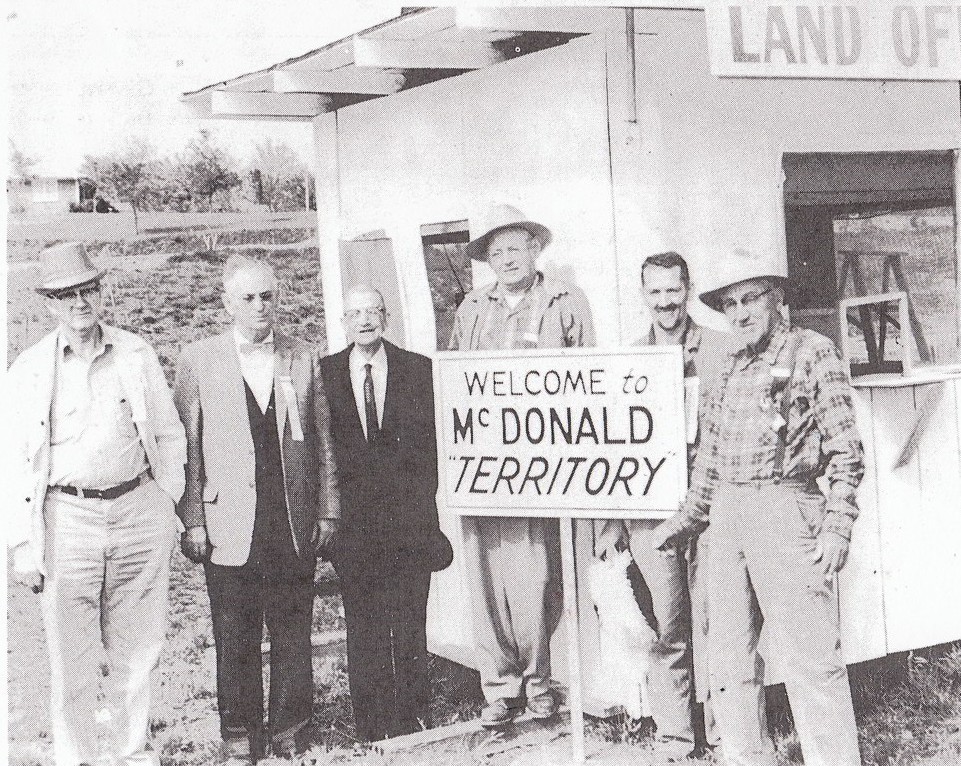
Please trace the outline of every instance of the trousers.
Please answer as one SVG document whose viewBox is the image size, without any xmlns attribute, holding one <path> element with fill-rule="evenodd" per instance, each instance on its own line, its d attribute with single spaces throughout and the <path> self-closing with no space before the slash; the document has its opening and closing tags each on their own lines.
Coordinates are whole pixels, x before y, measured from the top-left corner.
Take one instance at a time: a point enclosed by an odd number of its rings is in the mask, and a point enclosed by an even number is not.
<svg viewBox="0 0 961 766">
<path fill-rule="evenodd" d="M 159 659 L 166 635 L 170 560 L 177 531 L 172 501 L 152 479 L 114 500 L 84 499 L 50 490 L 45 498 L 44 509 L 47 542 L 46 575 L 42 606 L 51 670 L 51 717 L 55 766 L 76 766 L 97 760 L 97 732 L 96 717 L 100 646 L 105 650 L 109 673 L 105 681 L 106 700 L 111 714 L 110 759 L 125 766 L 159 766 L 158 754 L 149 747 L 149 721 L 151 674 Z"/>
<path fill-rule="evenodd" d="M 258 752 L 262 748 L 264 723 L 264 701 L 261 640 L 265 621 L 270 635 L 270 683 L 268 705 L 269 734 L 274 741 L 293 736 L 309 722 L 312 712 L 313 692 L 310 637 L 313 603 L 313 566 L 297 559 L 291 551 L 291 555 L 262 562 L 251 561 L 242 566 L 228 566 L 206 563 L 205 570 L 217 658 L 216 667 L 218 701 L 222 738 L 226 741 L 247 737 Z"/>
<path fill-rule="evenodd" d="M 651 647 L 649 662 L 648 685 L 651 708 L 659 739 L 674 745 L 681 754 L 688 752 L 694 745 L 691 668 L 691 612 L 688 591 L 688 567 L 684 555 L 665 555 L 653 549 L 651 543 L 651 532 L 660 522 L 643 520 L 631 520 L 627 522 L 630 552 L 651 593 L 654 614 L 657 621 L 658 640 Z"/>
<path fill-rule="evenodd" d="M 710 628 L 709 664 L 711 701 L 720 736 L 722 753 L 727 766 L 775 766 L 774 748 L 767 731 L 763 680 L 764 662 L 757 650 L 762 621 L 782 670 L 805 762 L 809 766 L 859 766 L 861 762 L 847 671 L 841 653 L 835 580 L 826 580 L 820 563 L 814 563 L 814 552 L 825 514 L 824 497 L 787 482 L 780 484 L 719 485 L 711 509 L 711 551 L 707 581 Z"/>
<path fill-rule="evenodd" d="M 556 520 L 527 518 L 463 517 L 467 581 L 472 597 L 473 629 L 482 689 L 488 704 L 500 699 L 532 698 L 549 690 L 551 673 L 550 638 L 560 621 L 561 605 L 559 526 Z"/>
<path fill-rule="evenodd" d="M 338 566 L 347 628 L 349 679 L 353 712 L 358 739 L 369 742 L 416 732 L 429 725 L 429 690 L 426 633 L 426 614 L 431 572 L 425 567 L 404 567 L 386 576 L 368 577 L 350 567 Z"/>
</svg>

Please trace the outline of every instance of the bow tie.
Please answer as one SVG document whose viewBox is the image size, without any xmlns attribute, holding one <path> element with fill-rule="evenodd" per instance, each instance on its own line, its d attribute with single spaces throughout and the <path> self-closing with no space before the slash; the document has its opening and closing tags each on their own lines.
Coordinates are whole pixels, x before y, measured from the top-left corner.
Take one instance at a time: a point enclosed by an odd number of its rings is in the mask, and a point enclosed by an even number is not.
<svg viewBox="0 0 961 766">
<path fill-rule="evenodd" d="M 265 341 L 258 343 L 250 343 L 246 342 L 240 343 L 238 347 L 241 355 L 250 355 L 256 353 L 266 353 L 273 354 L 274 348 L 273 341 Z"/>
</svg>

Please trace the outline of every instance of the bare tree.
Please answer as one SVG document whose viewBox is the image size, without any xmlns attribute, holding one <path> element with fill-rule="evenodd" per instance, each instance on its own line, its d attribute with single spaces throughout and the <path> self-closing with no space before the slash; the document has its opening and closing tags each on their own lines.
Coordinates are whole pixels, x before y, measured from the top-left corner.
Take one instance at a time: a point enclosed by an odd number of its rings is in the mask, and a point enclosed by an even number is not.
<svg viewBox="0 0 961 766">
<path fill-rule="evenodd" d="M 307 173 L 306 165 L 298 154 L 286 144 L 276 142 L 269 137 L 256 144 L 249 176 L 254 198 L 257 203 L 266 205 L 273 212 L 285 210 L 300 210 L 305 208 L 304 184 Z"/>
<path fill-rule="evenodd" d="M 39 162 L 36 158 L 28 156 L 16 146 L 12 139 L 8 139 L 9 147 L 9 170 L 11 177 L 29 178 L 32 174 L 33 167 Z"/>
</svg>

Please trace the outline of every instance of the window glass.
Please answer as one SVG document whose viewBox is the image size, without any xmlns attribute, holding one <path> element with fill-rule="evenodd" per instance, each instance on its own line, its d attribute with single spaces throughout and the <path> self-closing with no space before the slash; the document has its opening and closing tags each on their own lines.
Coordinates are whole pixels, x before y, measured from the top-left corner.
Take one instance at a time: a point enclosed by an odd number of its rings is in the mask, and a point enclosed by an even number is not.
<svg viewBox="0 0 961 766">
<path fill-rule="evenodd" d="M 928 152 L 820 153 L 784 155 L 784 191 L 789 283 L 787 293 L 793 322 L 829 336 L 840 345 L 841 324 L 838 304 L 844 298 L 863 298 L 890 292 L 904 292 L 907 296 L 908 327 L 885 327 L 890 342 L 907 347 L 914 365 L 954 364 L 960 361 L 958 329 L 958 280 L 957 227 L 954 153 L 946 151 Z M 862 333 L 866 320 L 863 311 L 848 310 L 848 333 Z"/>
</svg>

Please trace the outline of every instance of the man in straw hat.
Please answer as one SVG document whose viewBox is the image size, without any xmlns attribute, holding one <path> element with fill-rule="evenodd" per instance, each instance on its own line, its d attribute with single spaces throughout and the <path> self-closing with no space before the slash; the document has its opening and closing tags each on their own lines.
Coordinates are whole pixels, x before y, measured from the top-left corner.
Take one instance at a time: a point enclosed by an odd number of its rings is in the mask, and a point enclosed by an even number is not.
<svg viewBox="0 0 961 766">
<path fill-rule="evenodd" d="M 42 281 L 38 288 L 58 328 L 20 355 L 10 369 L 18 489 L 12 496 L 7 522 L 16 580 L 43 595 L 42 607 L 51 667 L 51 718 L 56 766 L 92 765 L 98 756 L 96 712 L 100 647 L 105 648 L 109 669 L 107 698 L 112 710 L 111 762 L 126 764 L 160 764 L 148 741 L 150 675 L 157 662 L 165 639 L 170 558 L 176 533 L 174 505 L 184 491 L 185 436 L 155 351 L 139 337 L 101 322 L 101 276 L 80 242 L 49 246 L 41 255 Z"/>
<path fill-rule="evenodd" d="M 548 718 L 556 712 L 557 703 L 550 691 L 550 638 L 559 621 L 559 528 L 555 520 L 531 518 L 464 517 L 463 525 L 468 576 L 472 591 L 477 658 L 486 705 L 481 718 L 485 727 L 507 726 L 526 707 L 535 718 Z M 495 283 L 470 292 L 458 309 L 449 346 L 452 350 L 531 349 L 592 346 L 595 340 L 590 308 L 583 293 L 575 286 L 546 277 L 535 268 L 538 255 L 553 239 L 549 228 L 527 219 L 521 211 L 509 205 L 494 205 L 478 228 L 481 234 L 466 245 L 471 258 L 489 263 L 496 277 Z"/>
<path fill-rule="evenodd" d="M 853 766 L 861 762 L 846 666 L 841 655 L 835 578 L 846 562 L 852 526 L 858 514 L 855 494 L 863 473 L 863 450 L 856 426 L 848 380 L 837 349 L 830 340 L 810 330 L 793 328 L 782 318 L 785 272 L 738 250 L 720 265 L 712 286 L 699 297 L 710 306 L 724 312 L 745 347 L 731 355 L 702 415 L 702 437 L 687 497 L 679 513 L 655 529 L 653 547 L 667 551 L 710 523 L 712 532 L 707 586 L 710 615 L 710 694 L 727 766 L 774 766 L 776 755 L 765 725 L 763 667 L 757 648 L 762 619 L 783 673 L 805 761 L 809 766 Z"/>
</svg>

